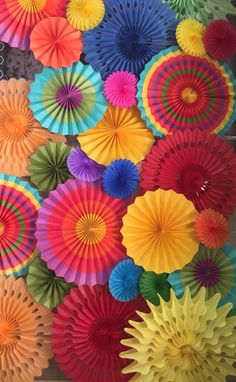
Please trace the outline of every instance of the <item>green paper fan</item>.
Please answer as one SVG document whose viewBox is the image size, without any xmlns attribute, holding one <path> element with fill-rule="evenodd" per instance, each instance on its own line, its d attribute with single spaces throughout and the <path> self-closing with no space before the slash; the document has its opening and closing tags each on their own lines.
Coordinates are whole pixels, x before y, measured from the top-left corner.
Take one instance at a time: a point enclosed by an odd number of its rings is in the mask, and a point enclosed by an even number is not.
<svg viewBox="0 0 236 382">
<path fill-rule="evenodd" d="M 71 150 L 72 149 L 63 143 L 55 143 L 51 142 L 47 144 L 38 148 L 36 152 L 31 156 L 30 161 L 29 169 L 31 177 L 31 181 L 36 185 L 39 191 L 44 191 L 48 192 L 54 189 L 58 184 L 63 183 L 69 178 L 73 178 L 68 169 L 67 164 L 67 158 Z"/>
<path fill-rule="evenodd" d="M 56 277 L 54 272 L 48 269 L 45 262 L 40 259 L 38 256 L 30 266 L 28 275 L 26 280 L 29 290 L 31 294 L 34 298 L 36 302 L 42 304 L 47 307 L 51 308 L 55 307 L 63 301 L 64 295 L 69 293 L 70 289 L 77 286 L 71 283 L 67 283 L 63 278 Z"/>
<path fill-rule="evenodd" d="M 169 301 L 170 297 L 170 291 L 171 287 L 167 280 L 168 275 L 167 273 L 159 274 L 159 275 L 154 272 L 148 271 L 144 271 L 141 276 L 140 281 L 140 292 L 143 298 L 147 300 L 156 306 L 160 304 L 160 300 L 158 295 L 160 295 L 165 301 Z"/>
</svg>

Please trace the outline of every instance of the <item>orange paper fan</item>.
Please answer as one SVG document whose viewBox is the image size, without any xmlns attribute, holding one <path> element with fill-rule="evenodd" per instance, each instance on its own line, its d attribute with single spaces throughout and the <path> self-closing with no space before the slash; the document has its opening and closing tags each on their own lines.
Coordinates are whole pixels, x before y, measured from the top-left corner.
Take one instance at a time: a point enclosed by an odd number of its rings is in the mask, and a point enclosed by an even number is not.
<svg viewBox="0 0 236 382">
<path fill-rule="evenodd" d="M 228 239 L 229 235 L 229 229 L 227 221 L 223 215 L 219 212 L 209 208 L 202 211 L 197 217 L 195 227 L 196 234 L 199 240 L 205 245 L 213 249 L 217 249 L 221 247 L 225 244 Z"/>
<path fill-rule="evenodd" d="M 41 128 L 37 120 L 34 119 L 33 114 L 29 107 L 27 96 L 29 89 L 29 82 L 23 79 L 18 80 L 14 79 L 10 79 L 9 81 L 4 80 L 0 81 L 0 172 L 15 176 L 25 176 L 29 175 L 28 167 L 30 155 L 36 150 L 36 148 L 51 141 L 55 142 L 60 141 L 64 142 L 65 138 L 58 134 L 52 134 L 47 130 Z"/>
<path fill-rule="evenodd" d="M 82 33 L 71 26 L 64 17 L 49 17 L 39 22 L 34 28 L 30 37 L 31 42 L 30 45 L 36 59 L 40 60 L 44 66 L 50 66 L 56 69 L 63 67 L 69 67 L 74 62 L 79 61 L 82 50 Z"/>
</svg>

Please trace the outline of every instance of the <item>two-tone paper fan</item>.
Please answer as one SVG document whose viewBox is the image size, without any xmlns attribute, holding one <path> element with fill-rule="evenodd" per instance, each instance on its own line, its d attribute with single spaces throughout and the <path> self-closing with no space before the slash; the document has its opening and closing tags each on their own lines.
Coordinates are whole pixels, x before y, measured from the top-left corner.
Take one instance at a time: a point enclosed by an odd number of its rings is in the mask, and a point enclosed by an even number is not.
<svg viewBox="0 0 236 382">
<path fill-rule="evenodd" d="M 155 305 L 159 305 L 160 303 L 160 296 L 164 301 L 169 301 L 170 297 L 170 292 L 171 286 L 167 280 L 168 275 L 167 273 L 159 274 L 154 273 L 156 272 L 148 271 L 144 271 L 141 276 L 140 281 L 139 288 L 140 286 L 140 292 L 143 298 Z"/>
</svg>

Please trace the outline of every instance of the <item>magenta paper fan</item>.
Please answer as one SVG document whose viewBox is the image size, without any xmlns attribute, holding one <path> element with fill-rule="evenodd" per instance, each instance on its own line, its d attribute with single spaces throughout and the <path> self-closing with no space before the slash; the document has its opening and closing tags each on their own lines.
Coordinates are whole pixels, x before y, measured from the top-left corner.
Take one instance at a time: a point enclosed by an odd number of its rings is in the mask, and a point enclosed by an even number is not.
<svg viewBox="0 0 236 382">
<path fill-rule="evenodd" d="M 78 179 L 74 180 L 69 180 L 64 184 L 60 184 L 55 191 L 50 192 L 49 197 L 43 201 L 43 205 L 39 212 L 39 216 L 36 225 L 36 231 L 37 245 L 41 253 L 42 259 L 47 262 L 48 268 L 53 270 L 58 277 L 62 277 L 69 282 L 74 282 L 79 285 L 84 285 L 105 284 L 108 280 L 111 271 L 118 262 L 126 257 L 126 252 L 122 242 L 122 236 L 120 232 L 122 225 L 122 218 L 125 214 L 127 209 L 125 203 L 109 196 L 99 186 L 89 184 L 84 186 Z"/>
<path fill-rule="evenodd" d="M 69 155 L 67 159 L 67 165 L 71 174 L 76 178 L 82 181 L 86 181 L 88 182 L 95 181 L 102 177 L 105 167 L 99 164 L 90 158 L 78 147 L 78 148 L 74 149 Z"/>
<path fill-rule="evenodd" d="M 137 84 L 138 80 L 135 75 L 127 71 L 118 71 L 110 74 L 107 78 L 104 84 L 104 93 L 107 100 L 114 106 L 122 108 L 129 108 L 136 105 L 137 101 L 136 97 L 137 89 Z"/>
</svg>

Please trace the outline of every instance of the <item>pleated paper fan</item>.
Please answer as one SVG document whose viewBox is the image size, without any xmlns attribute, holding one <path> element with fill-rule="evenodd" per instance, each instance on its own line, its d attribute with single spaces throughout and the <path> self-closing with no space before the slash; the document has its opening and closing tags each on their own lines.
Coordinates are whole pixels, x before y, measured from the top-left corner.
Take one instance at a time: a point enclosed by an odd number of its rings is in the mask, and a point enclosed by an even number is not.
<svg viewBox="0 0 236 382">
<path fill-rule="evenodd" d="M 124 71 L 117 71 L 110 74 L 107 78 L 104 83 L 104 93 L 108 102 L 115 106 L 122 108 L 127 108 L 135 106 L 137 102 L 136 98 L 137 88 L 137 84 L 138 80 L 136 76 L 130 72 Z"/>
<path fill-rule="evenodd" d="M 177 42 L 180 48 L 187 54 L 200 57 L 206 55 L 206 52 L 203 40 L 204 36 L 205 29 L 206 29 L 204 25 L 196 20 L 192 19 L 187 19 L 180 22 L 177 27 L 176 32 L 176 36 Z"/>
<path fill-rule="evenodd" d="M 37 214 L 41 203 L 41 198 L 39 195 L 37 190 L 33 188 L 26 182 L 22 181 L 16 177 L 9 177 L 4 174 L 0 174 L 0 275 L 13 275 L 18 276 L 26 273 L 30 263 L 38 253 L 36 246 L 36 239 L 34 238 L 35 228 L 35 223 L 37 218 Z"/>
<path fill-rule="evenodd" d="M 137 96 L 142 118 L 146 121 L 148 127 L 152 129 L 155 135 L 161 136 L 179 130 L 191 130 L 196 128 L 206 131 L 217 133 L 222 136 L 226 131 L 230 129 L 236 118 L 236 103 L 235 99 L 236 89 L 236 81 L 230 68 L 224 63 L 219 63 L 208 57 L 195 57 L 188 55 L 181 51 L 176 47 L 172 47 L 155 56 L 146 66 L 140 77 Z"/>
<path fill-rule="evenodd" d="M 64 296 L 69 293 L 70 289 L 76 285 L 68 283 L 62 278 L 56 277 L 53 271 L 49 270 L 45 262 L 41 260 L 39 256 L 38 256 L 29 267 L 29 272 L 26 279 L 29 290 L 31 294 L 37 303 L 44 305 L 49 308 L 55 307 L 59 304 L 63 302 Z"/>
<path fill-rule="evenodd" d="M 102 177 L 105 167 L 100 165 L 87 156 L 79 147 L 69 153 L 67 160 L 67 163 L 70 173 L 76 178 L 82 181 L 89 181 L 87 182 L 95 181 Z"/>
<path fill-rule="evenodd" d="M 161 0 L 115 0 L 104 0 L 106 11 L 103 21 L 94 29 L 84 33 L 84 51 L 86 55 L 86 61 L 92 65 L 94 69 L 100 72 L 103 79 L 106 79 L 109 74 L 116 71 L 130 71 L 138 77 L 145 65 L 152 57 L 163 49 L 172 45 L 175 43 L 175 31 L 177 23 L 175 15 L 167 4 L 162 4 Z"/>
<path fill-rule="evenodd" d="M 117 262 L 126 258 L 125 249 L 122 245 L 122 237 L 120 231 L 122 224 L 122 218 L 126 211 L 126 206 L 122 201 L 111 198 L 109 195 L 105 194 L 99 186 L 90 184 L 84 186 L 77 180 L 69 180 L 64 184 L 60 184 L 55 191 L 51 191 L 48 198 L 43 201 L 43 205 L 39 212 L 39 217 L 37 223 L 37 231 L 35 235 L 37 239 L 37 246 L 41 252 L 41 257 L 47 264 L 48 268 L 53 270 L 58 277 L 64 277 L 67 282 L 74 282 L 79 285 L 84 285 L 105 284 L 108 280 L 111 271 Z"/>
<path fill-rule="evenodd" d="M 157 144 L 147 156 L 145 161 L 142 166 L 141 177 L 141 187 L 146 190 L 155 190 L 160 187 L 166 190 L 171 189 L 186 196 L 186 198 L 192 201 L 198 211 L 210 208 L 220 212 L 225 216 L 231 215 L 236 204 L 236 184 L 234 180 L 236 176 L 236 155 L 231 147 L 225 140 L 221 139 L 215 134 L 211 135 L 206 132 L 196 131 L 177 132 L 162 139 L 157 141 Z"/>
<path fill-rule="evenodd" d="M 127 255 L 135 260 L 135 264 L 141 266 L 147 271 L 153 271 L 157 273 L 172 272 L 177 269 L 181 269 L 185 264 L 191 261 L 198 249 L 199 243 L 194 233 L 194 224 L 197 213 L 192 203 L 183 196 L 178 194 L 171 190 L 165 191 L 160 189 L 154 192 L 146 192 L 143 196 L 137 197 L 132 205 L 128 206 L 127 214 L 123 218 L 123 226 L 121 231 L 123 236 L 123 243 L 127 250 Z"/>
<path fill-rule="evenodd" d="M 217 60 L 226 60 L 235 55 L 236 51 L 236 29 L 234 25 L 229 22 L 225 20 L 215 20 L 208 25 L 204 34 L 204 41 L 205 47 L 207 51 L 210 56 Z"/>
<path fill-rule="evenodd" d="M 178 297 L 182 296 L 186 287 L 189 287 L 192 296 L 196 295 L 201 287 L 206 288 L 206 298 L 208 299 L 212 297 L 217 293 L 219 293 L 221 297 L 219 304 L 219 306 L 223 305 L 227 303 L 232 303 L 234 308 L 236 307 L 236 249 L 229 243 L 219 249 L 213 250 L 201 245 L 198 252 L 194 257 L 192 261 L 179 271 L 170 274 L 168 279 L 177 296 Z"/>
<path fill-rule="evenodd" d="M 13 277 L 7 278 L 4 276 L 0 276 L 0 331 L 1 335 L 0 343 L 1 347 L 0 358 L 1 365 L 0 372 L 0 380 L 6 382 L 32 382 L 34 378 L 42 375 L 42 370 L 49 366 L 48 360 L 53 357 L 50 340 L 52 315 L 50 310 L 36 303 L 30 294 L 23 278 L 16 279 Z"/>
<path fill-rule="evenodd" d="M 66 14 L 68 21 L 74 28 L 84 31 L 92 29 L 96 27 L 102 20 L 104 16 L 105 12 L 105 6 L 103 0 L 70 0 L 67 6 Z"/>
<path fill-rule="evenodd" d="M 178 19 L 182 19 L 191 18 L 196 19 L 203 23 L 203 24 L 208 25 L 211 20 L 215 19 L 226 19 L 228 15 L 236 15 L 236 7 L 232 4 L 232 0 L 224 0 L 224 3 L 222 4 L 221 0 L 161 0 L 165 3 L 168 3 L 172 9 L 176 12 Z"/>
<path fill-rule="evenodd" d="M 54 132 L 60 133 L 64 135 L 74 135 L 80 132 L 83 132 L 94 126 L 102 118 L 107 106 L 105 98 L 103 94 L 103 83 L 99 73 L 93 71 L 92 67 L 88 65 L 84 65 L 80 62 L 72 64 L 69 68 L 62 68 L 58 70 L 50 68 L 44 68 L 42 72 L 36 75 L 36 79 L 30 86 L 30 91 L 29 95 L 30 105 L 36 119 L 45 127 Z"/>
<path fill-rule="evenodd" d="M 0 81 L 0 172 L 4 172 L 13 176 L 25 176 L 29 175 L 28 167 L 30 155 L 40 146 L 50 141 L 65 141 L 64 137 L 57 134 L 53 134 L 44 129 L 41 128 L 38 122 L 34 118 L 32 112 L 29 108 L 27 96 L 29 89 L 29 82 L 23 79 L 18 80 L 14 79 Z"/>
<path fill-rule="evenodd" d="M 0 18 L 0 40 L 7 42 L 10 46 L 19 48 L 22 50 L 26 50 L 30 48 L 30 34 L 35 25 L 41 20 L 50 16 L 65 16 L 65 12 L 66 0 L 0 0 L 0 7 L 1 11 Z"/>
<path fill-rule="evenodd" d="M 104 115 L 103 119 L 99 122 L 95 128 L 91 129 L 87 132 L 78 136 L 78 140 L 82 149 L 90 158 L 103 165 L 109 165 L 112 161 L 120 159 L 126 159 L 131 161 L 136 164 L 144 159 L 145 155 L 149 152 L 154 142 L 154 137 L 151 131 L 146 128 L 145 122 L 141 119 L 139 110 L 135 107 L 128 109 L 120 109 L 109 104 L 108 108 Z"/>
<path fill-rule="evenodd" d="M 82 41 L 82 35 L 80 31 L 76 30 L 70 25 L 68 23 L 66 19 L 61 17 L 49 17 L 39 22 L 34 28 L 30 36 L 30 47 L 34 54 L 35 58 L 41 61 L 44 66 L 50 66 L 56 69 L 63 67 L 69 67 L 74 62 L 79 61 L 83 46 Z"/>
<path fill-rule="evenodd" d="M 155 305 L 159 305 L 160 303 L 160 296 L 164 301 L 169 301 L 170 297 L 170 292 L 171 286 L 168 282 L 167 280 L 168 274 L 166 273 L 161 274 L 157 274 L 154 272 L 149 271 L 149 272 L 144 271 L 141 276 L 139 285 L 140 287 L 140 292 L 143 298 Z"/>
<path fill-rule="evenodd" d="M 172 290 L 170 302 L 161 301 L 160 306 L 148 304 L 152 312 L 148 313 L 136 312 L 142 318 L 142 322 L 130 321 L 131 327 L 124 330 L 132 337 L 120 342 L 130 349 L 119 355 L 124 359 L 133 361 L 122 371 L 126 375 L 130 373 L 136 373 L 132 381 L 143 382 L 149 381 L 162 382 L 198 382 L 215 381 L 224 382 L 228 375 L 236 376 L 236 371 L 234 367 L 236 343 L 235 317 L 226 318 L 232 304 L 227 304 L 220 308 L 217 307 L 221 294 L 217 294 L 206 302 L 205 288 L 202 288 L 195 298 L 191 298 L 189 288 L 179 301 Z"/>
<path fill-rule="evenodd" d="M 63 183 L 68 179 L 72 177 L 68 169 L 67 164 L 67 158 L 71 150 L 71 148 L 63 143 L 51 143 L 51 142 L 46 145 L 39 147 L 35 153 L 31 156 L 30 161 L 29 169 L 31 177 L 31 181 L 36 185 L 39 191 L 43 191 L 47 192 L 55 189 L 58 184 Z"/>
<path fill-rule="evenodd" d="M 96 286 L 91 287 L 85 286 L 72 289 L 69 296 L 66 296 L 63 304 L 58 306 L 54 319 L 52 330 L 52 345 L 56 360 L 59 364 L 61 369 L 65 374 L 69 378 L 74 382 L 78 381 L 83 382 L 93 381 L 100 382 L 128 382 L 133 375 L 125 376 L 121 371 L 130 361 L 120 359 L 119 353 L 127 348 L 120 344 L 120 340 L 128 337 L 124 331 L 124 327 L 128 326 L 130 319 L 140 320 L 136 312 L 137 309 L 146 312 L 148 311 L 145 301 L 141 298 L 137 298 L 129 302 L 120 302 L 114 299 L 106 286 Z"/>
</svg>

